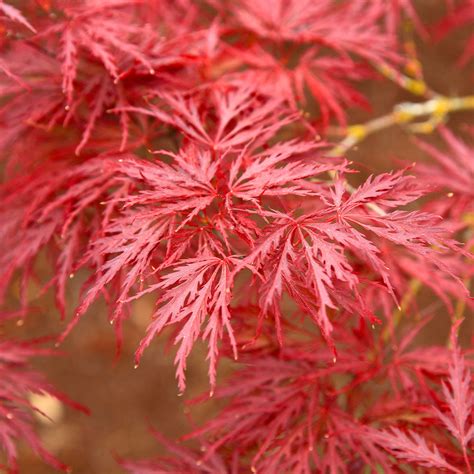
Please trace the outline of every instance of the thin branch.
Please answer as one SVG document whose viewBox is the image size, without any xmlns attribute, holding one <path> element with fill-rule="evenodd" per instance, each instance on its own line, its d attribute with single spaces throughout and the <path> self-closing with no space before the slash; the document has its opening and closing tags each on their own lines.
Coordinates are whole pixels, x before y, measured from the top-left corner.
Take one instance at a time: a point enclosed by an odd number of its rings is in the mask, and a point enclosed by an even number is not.
<svg viewBox="0 0 474 474">
<path fill-rule="evenodd" d="M 346 154 L 349 150 L 362 141 L 368 136 L 380 130 L 388 128 L 395 125 L 400 125 L 406 127 L 413 133 L 431 133 L 440 125 L 446 121 L 450 113 L 463 110 L 474 110 L 474 95 L 462 97 L 447 97 L 439 95 L 421 103 L 405 102 L 395 105 L 390 113 L 374 119 L 362 124 L 357 124 L 347 127 L 345 131 L 345 136 L 342 141 L 338 144 L 329 152 L 329 156 L 338 157 Z M 369 203 L 367 207 L 371 209 L 376 213 L 380 215 L 385 215 L 385 211 L 377 205 Z M 348 183 L 346 183 L 346 188 L 348 192 L 353 193 L 355 189 Z M 333 171 L 330 174 L 333 179 L 336 177 L 337 173 Z M 415 122 L 415 119 L 425 118 L 425 120 L 420 122 Z"/>
<path fill-rule="evenodd" d="M 474 110 L 474 95 L 462 97 L 447 97 L 440 95 L 421 103 L 405 102 L 395 105 L 390 113 L 374 119 L 362 124 L 358 124 L 350 126 L 344 131 L 345 138 L 331 150 L 330 156 L 341 156 L 354 146 L 362 141 L 371 134 L 380 130 L 388 128 L 395 125 L 400 125 L 406 127 L 414 133 L 432 133 L 438 126 L 446 121 L 450 113 L 463 110 Z M 415 119 L 426 118 L 426 120 L 419 122 L 415 122 Z"/>
</svg>

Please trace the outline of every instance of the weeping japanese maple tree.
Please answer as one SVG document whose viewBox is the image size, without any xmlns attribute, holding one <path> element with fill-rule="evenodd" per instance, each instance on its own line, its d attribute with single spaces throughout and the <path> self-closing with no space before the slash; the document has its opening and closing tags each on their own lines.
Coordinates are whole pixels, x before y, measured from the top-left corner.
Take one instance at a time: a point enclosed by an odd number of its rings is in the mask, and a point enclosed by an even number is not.
<svg viewBox="0 0 474 474">
<path fill-rule="evenodd" d="M 459 334 L 470 329 L 472 260 L 474 201 L 474 151 L 471 126 L 451 128 L 448 119 L 459 112 L 472 119 L 474 96 L 443 95 L 429 87 L 417 56 L 414 37 L 435 44 L 453 31 L 473 29 L 473 0 L 446 1 L 445 14 L 436 24 L 424 22 L 414 0 L 152 0 L 16 1 L 0 2 L 0 146 L 2 182 L 0 189 L 0 296 L 4 302 L 0 323 L 22 322 L 34 310 L 28 282 L 39 279 L 44 292 L 54 292 L 58 315 L 67 323 L 58 339 L 14 340 L 7 330 L 0 343 L 0 441 L 8 472 L 18 472 L 17 440 L 24 440 L 55 469 L 68 468 L 44 449 L 34 430 L 29 392 L 47 393 L 83 410 L 28 366 L 31 357 L 53 354 L 79 321 L 101 316 L 88 311 L 93 303 L 104 298 L 110 310 L 106 316 L 115 330 L 118 352 L 127 333 L 123 322 L 135 316 L 132 305 L 139 298 L 154 298 L 155 306 L 132 363 L 138 368 L 143 352 L 158 338 L 167 336 L 174 347 L 177 391 L 186 391 L 186 364 L 198 340 L 206 344 L 210 390 L 199 399 L 222 398 L 220 412 L 179 441 L 154 433 L 169 455 L 150 460 L 118 459 L 117 468 L 133 473 L 266 473 L 471 472 L 474 464 L 474 406 L 472 350 L 460 347 Z M 415 166 L 412 156 L 400 156 L 395 169 L 367 176 L 350 159 L 351 149 L 370 135 L 393 125 L 411 134 L 426 159 Z M 348 123 L 348 112 L 355 107 L 371 108 L 370 98 L 362 94 L 365 82 L 378 79 L 378 88 L 394 83 L 413 97 L 365 123 Z M 418 336 L 441 309 L 452 321 L 442 346 L 417 345 Z M 465 68 L 474 55 L 472 36 L 452 61 Z M 77 301 L 67 297 L 78 271 L 87 275 Z M 232 359 L 233 371 L 217 383 L 220 359 Z M 38 267 L 49 267 L 51 278 L 42 279 Z M 438 147 L 423 133 L 439 135 Z"/>
</svg>

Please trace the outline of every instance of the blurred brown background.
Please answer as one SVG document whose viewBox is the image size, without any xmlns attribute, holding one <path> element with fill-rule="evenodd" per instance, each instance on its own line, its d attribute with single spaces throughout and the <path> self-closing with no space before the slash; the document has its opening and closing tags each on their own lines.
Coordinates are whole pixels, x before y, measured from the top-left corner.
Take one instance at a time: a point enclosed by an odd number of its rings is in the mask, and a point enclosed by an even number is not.
<svg viewBox="0 0 474 474">
<path fill-rule="evenodd" d="M 105 317 L 105 307 L 100 304 L 94 305 L 61 347 L 66 356 L 38 360 L 37 368 L 46 373 L 51 382 L 70 397 L 89 407 L 93 415 L 89 417 L 65 407 L 56 424 L 50 425 L 38 422 L 38 431 L 46 448 L 72 467 L 74 474 L 110 474 L 122 472 L 114 460 L 114 453 L 133 458 L 149 457 L 159 453 L 160 449 L 148 431 L 147 424 L 151 425 L 173 439 L 187 431 L 185 401 L 208 389 L 205 353 L 200 347 L 192 354 L 188 370 L 188 389 L 183 397 L 178 397 L 173 365 L 173 353 L 164 354 L 164 338 L 152 344 L 146 352 L 138 369 L 133 369 L 133 354 L 144 332 L 152 310 L 152 300 L 143 299 L 136 303 L 133 316 L 124 329 L 124 347 L 119 359 L 114 361 L 115 345 L 114 334 Z M 420 43 L 418 50 L 428 85 L 438 92 L 448 95 L 463 95 L 474 92 L 474 70 L 473 66 L 460 69 L 455 66 L 468 32 L 464 29 L 436 46 Z M 393 127 L 370 137 L 349 154 L 349 158 L 361 164 L 362 174 L 391 169 L 395 159 L 414 161 L 427 159 L 413 144 L 408 134 L 401 129 Z M 373 106 L 372 113 L 353 111 L 349 123 L 356 123 L 387 113 L 395 103 L 415 99 L 388 81 L 372 81 L 363 87 Z M 39 311 L 29 317 L 22 328 L 13 327 L 6 329 L 24 338 L 59 333 L 63 327 L 50 294 L 37 299 L 35 303 Z M 48 474 L 56 472 L 22 446 L 21 451 L 21 473 Z M 444 343 L 449 319 L 441 313 L 431 324 L 424 337 L 431 343 Z M 444 7 L 444 0 L 417 1 L 421 18 L 428 24 L 440 17 Z M 192 408 L 193 419 L 198 422 L 207 418 L 217 408 L 211 404 Z M 462 124 L 473 124 L 473 114 L 459 113 L 451 117 L 449 125 L 458 130 Z M 468 340 L 470 324 L 464 324 L 464 341 Z M 78 301 L 72 288 L 70 294 L 71 301 Z M 76 275 L 77 287 L 84 275 Z M 38 292 L 39 288 L 31 288 L 32 296 Z M 427 138 L 437 144 L 437 138 L 432 136 Z M 221 367 L 220 375 L 227 371 Z"/>
</svg>

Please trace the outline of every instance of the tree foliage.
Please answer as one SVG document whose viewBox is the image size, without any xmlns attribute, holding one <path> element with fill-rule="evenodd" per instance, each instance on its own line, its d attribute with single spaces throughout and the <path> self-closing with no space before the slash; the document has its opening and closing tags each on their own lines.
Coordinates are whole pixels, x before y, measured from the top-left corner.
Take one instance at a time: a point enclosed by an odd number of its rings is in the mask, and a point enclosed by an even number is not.
<svg viewBox="0 0 474 474">
<path fill-rule="evenodd" d="M 438 130 L 447 147 L 440 149 L 422 139 L 416 142 L 431 160 L 420 165 L 359 178 L 357 166 L 344 157 L 347 150 L 380 123 L 347 127 L 348 113 L 353 106 L 370 107 L 359 86 L 382 73 L 411 92 L 429 94 L 421 75 L 405 76 L 413 62 L 398 33 L 408 21 L 423 38 L 444 35 L 472 19 L 472 1 L 454 2 L 438 26 L 425 25 L 411 0 L 279 0 L 263 1 L 119 0 L 0 2 L 1 53 L 0 62 L 0 154 L 2 161 L 0 224 L 0 297 L 4 303 L 15 284 L 20 288 L 19 309 L 0 314 L 4 319 L 27 315 L 33 308 L 26 289 L 46 255 L 53 277 L 41 285 L 54 288 L 57 307 L 67 326 L 58 341 L 63 340 L 98 299 L 105 298 L 120 348 L 124 320 L 133 316 L 132 303 L 139 298 L 153 297 L 156 304 L 136 353 L 137 366 L 145 349 L 164 333 L 176 347 L 176 375 L 179 392 L 185 391 L 187 360 L 199 339 L 207 346 L 210 394 L 228 401 L 222 412 L 188 437 L 199 438 L 202 453 L 155 435 L 171 454 L 152 461 L 119 461 L 129 472 L 264 473 L 398 472 L 402 463 L 414 472 L 471 472 L 474 456 L 472 353 L 461 349 L 457 339 L 463 308 L 473 307 L 467 288 L 473 272 L 471 258 L 473 202 L 474 148 L 444 125 Z M 6 340 L 0 346 L 0 442 L 12 473 L 17 467 L 15 440 L 22 437 L 48 462 L 61 470 L 66 468 L 42 448 L 32 428 L 25 392 L 56 392 L 26 366 L 29 357 L 49 351 Z M 421 308 L 415 294 L 422 285 L 441 303 L 453 321 L 451 348 L 413 344 L 431 308 Z M 223 387 L 217 384 L 218 361 L 226 356 L 240 364 Z M 449 109 L 472 108 L 473 97 L 451 108 L 434 95 L 425 97 L 441 101 L 427 125 L 438 124 Z M 78 271 L 88 273 L 78 301 L 67 301 L 67 287 Z M 416 107 L 393 116 L 397 125 L 418 117 Z M 463 53 L 464 64 L 472 57 L 472 39 Z M 335 145 L 335 127 L 345 138 Z"/>
</svg>

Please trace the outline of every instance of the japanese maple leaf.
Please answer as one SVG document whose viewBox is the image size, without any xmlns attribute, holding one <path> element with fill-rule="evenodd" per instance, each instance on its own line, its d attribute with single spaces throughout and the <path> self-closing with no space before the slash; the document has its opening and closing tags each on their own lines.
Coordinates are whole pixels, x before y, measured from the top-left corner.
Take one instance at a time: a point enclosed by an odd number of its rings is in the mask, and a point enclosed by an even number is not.
<svg viewBox="0 0 474 474">
<path fill-rule="evenodd" d="M 279 354 L 267 355 L 247 354 L 244 360 L 249 362 L 249 366 L 238 371 L 227 384 L 216 392 L 218 397 L 229 398 L 229 403 L 217 417 L 188 437 L 208 435 L 213 441 L 203 455 L 203 461 L 223 447 L 230 448 L 234 446 L 251 457 L 253 470 L 274 473 L 283 471 L 303 473 L 311 473 L 314 469 L 323 470 L 335 465 L 348 471 L 356 460 L 356 454 L 361 455 L 369 467 L 378 462 L 385 466 L 382 451 L 370 441 L 366 443 L 360 438 L 365 431 L 364 427 L 353 420 L 350 416 L 332 404 L 328 391 L 332 374 L 362 371 L 367 369 L 365 362 L 345 359 L 339 367 L 328 363 L 332 356 L 328 349 L 314 349 L 312 353 L 305 352 L 296 346 Z"/>
<path fill-rule="evenodd" d="M 298 196 L 316 196 L 315 192 L 311 187 L 308 179 L 314 179 L 318 176 L 332 170 L 338 170 L 343 171 L 346 167 L 346 162 L 324 158 L 324 143 L 313 143 L 309 141 L 299 141 L 293 140 L 278 143 L 270 147 L 266 147 L 263 152 L 254 153 L 247 147 L 227 161 L 223 159 L 225 172 L 224 178 L 218 187 L 220 191 L 219 195 L 223 202 L 220 212 L 215 216 L 214 223 L 225 240 L 226 244 L 235 239 L 235 233 L 249 245 L 253 248 L 255 238 L 260 232 L 259 227 L 254 219 L 256 213 L 260 218 L 266 209 L 278 206 L 283 197 Z"/>
<path fill-rule="evenodd" d="M 457 343 L 457 332 L 462 319 L 452 325 L 451 336 L 451 362 L 448 368 L 440 372 L 448 372 L 447 381 L 442 383 L 442 389 L 447 408 L 442 411 L 436 407 L 432 407 L 438 420 L 431 422 L 432 427 L 447 429 L 458 442 L 462 453 L 462 457 L 450 452 L 449 446 L 441 445 L 442 438 L 434 437 L 435 443 L 430 443 L 427 437 L 419 432 L 420 426 L 414 425 L 414 429 L 404 430 L 394 427 L 387 430 L 371 431 L 369 435 L 374 441 L 399 459 L 417 465 L 445 470 L 458 473 L 465 472 L 472 472 L 471 465 L 471 457 L 468 452 L 468 446 L 474 436 L 474 426 L 471 421 L 474 400 L 472 390 L 472 375 L 465 365 L 465 359 Z M 441 365 L 448 366 L 447 357 L 439 355 L 439 351 L 432 353 L 433 361 L 421 362 L 429 371 L 435 361 L 434 367 L 438 366 L 441 358 Z M 410 331 L 402 342 L 401 349 L 403 351 L 419 330 L 421 326 Z M 424 351 L 421 349 L 401 357 L 411 359 L 417 352 L 421 355 Z M 430 356 L 430 350 L 425 356 Z M 463 470 L 460 466 L 464 463 Z"/>
<path fill-rule="evenodd" d="M 357 291 L 359 279 L 348 256 L 352 253 L 375 271 L 395 298 L 390 272 L 383 259 L 383 252 L 370 237 L 371 233 L 391 243 L 403 247 L 410 253 L 430 259 L 433 263 L 452 277 L 450 270 L 438 256 L 434 246 L 446 252 L 456 250 L 455 243 L 444 239 L 444 231 L 437 226 L 438 220 L 435 216 L 423 213 L 394 210 L 381 215 L 366 211 L 366 204 L 377 202 L 388 209 L 409 203 L 419 197 L 423 190 L 408 187 L 410 179 L 400 174 L 384 175 L 369 180 L 348 197 L 341 181 L 328 190 L 329 200 L 322 194 L 323 200 L 333 205 L 295 219 L 283 214 L 268 213 L 267 217 L 275 219 L 273 223 L 265 228 L 253 251 L 245 260 L 263 272 L 264 283 L 260 293 L 262 297 L 261 303 L 264 314 L 271 308 L 278 319 L 278 303 L 284 288 L 306 312 L 312 315 L 329 342 L 332 328 L 326 308 L 335 308 L 334 295 L 338 284 L 346 285 L 360 302 Z M 373 319 L 369 312 L 365 312 L 366 317 Z M 397 189 L 404 189 L 404 193 L 398 194 Z"/>
<path fill-rule="evenodd" d="M 448 406 L 448 412 L 446 413 L 436 409 L 436 414 L 449 431 L 460 444 L 468 471 L 472 474 L 471 464 L 469 460 L 467 449 L 469 444 L 474 438 L 474 424 L 473 420 L 474 396 L 474 391 L 472 387 L 472 375 L 469 370 L 465 367 L 465 361 L 457 342 L 456 332 L 460 324 L 460 320 L 453 328 L 451 338 L 452 346 L 452 362 L 449 369 L 448 383 L 444 382 L 442 387 L 444 397 Z"/>
<path fill-rule="evenodd" d="M 320 328 L 323 335 L 330 342 L 332 326 L 327 313 L 328 308 L 337 308 L 330 295 L 334 280 L 341 281 L 354 291 L 358 280 L 343 252 L 343 248 L 340 244 L 329 239 L 327 234 L 338 229 L 326 225 L 324 231 L 306 224 L 304 218 L 294 219 L 283 214 L 268 213 L 268 217 L 273 216 L 276 220 L 265 228 L 262 237 L 257 241 L 253 250 L 244 260 L 263 272 L 264 284 L 261 291 L 261 306 L 264 314 L 271 309 L 278 321 L 280 317 L 278 306 L 284 287 L 295 300 L 295 301 L 311 315 Z"/>
<path fill-rule="evenodd" d="M 124 196 L 114 193 L 107 205 L 120 205 L 124 212 L 112 219 L 103 227 L 101 235 L 91 243 L 90 248 L 84 259 L 84 264 L 88 262 L 101 261 L 96 273 L 69 329 L 70 330 L 108 283 L 122 274 L 126 267 L 127 273 L 120 285 L 122 289 L 116 299 L 115 310 L 111 321 L 115 321 L 120 316 L 123 303 L 139 278 L 143 279 L 150 273 L 155 273 L 151 268 L 161 243 L 207 207 L 215 198 L 215 190 L 211 181 L 216 171 L 216 164 L 211 161 L 209 153 L 201 152 L 192 147 L 177 154 L 169 154 L 174 160 L 174 164 L 167 164 L 159 160 L 152 162 L 125 155 L 121 158 L 109 162 L 109 169 L 115 174 L 117 181 L 125 183 Z M 132 186 L 141 187 L 140 191 L 135 193 L 129 192 Z"/>
<path fill-rule="evenodd" d="M 124 56 L 140 63 L 152 74 L 155 72 L 137 39 L 143 31 L 138 25 L 130 22 L 131 16 L 125 9 L 136 2 L 112 1 L 114 2 L 105 2 L 101 5 L 87 5 L 64 9 L 67 19 L 41 31 L 36 40 L 52 37 L 59 35 L 61 46 L 60 58 L 62 63 L 63 81 L 62 87 L 70 105 L 72 103 L 74 88 L 74 82 L 76 78 L 80 51 L 83 50 L 102 64 L 113 79 L 118 80 L 120 71 L 119 64 Z M 148 31 L 151 37 L 152 32 Z M 131 41 L 132 37 L 136 41 Z"/>
<path fill-rule="evenodd" d="M 29 275 L 33 264 L 40 250 L 49 245 L 54 246 L 54 235 L 64 239 L 59 245 L 58 272 L 54 279 L 57 284 L 57 300 L 61 308 L 63 303 L 65 283 L 73 271 L 83 247 L 78 244 L 78 232 L 84 231 L 85 235 L 91 235 L 100 223 L 92 221 L 87 231 L 80 221 L 84 211 L 93 207 L 101 198 L 112 183 L 113 172 L 107 168 L 107 160 L 90 161 L 78 167 L 67 168 L 57 167 L 53 174 L 52 169 L 46 172 L 41 172 L 12 181 L 1 189 L 2 198 L 8 207 L 0 213 L 0 219 L 7 224 L 3 228 L 3 236 L 4 250 L 0 258 L 2 269 L 0 273 L 0 297 L 8 286 L 15 271 L 20 270 Z M 17 229 L 23 229 L 19 238 Z M 36 190 L 32 199 L 32 189 Z"/>
<path fill-rule="evenodd" d="M 41 97 L 47 102 L 41 109 L 48 129 L 61 123 L 66 126 L 73 121 L 83 121 L 83 133 L 75 147 L 78 155 L 90 140 L 92 133 L 104 120 L 105 111 L 112 108 L 121 108 L 120 115 L 121 139 L 120 150 L 124 150 L 127 143 L 131 119 L 123 108 L 129 104 L 129 97 L 142 87 L 143 77 L 151 82 L 163 84 L 179 83 L 175 68 L 197 60 L 190 60 L 190 50 L 196 48 L 195 43 L 204 44 L 205 33 L 173 38 L 172 43 L 157 37 L 152 29 L 146 25 L 139 13 L 141 2 L 132 1 L 95 2 L 74 6 L 65 2 L 58 7 L 66 19 L 44 27 L 28 44 L 38 54 L 46 55 L 55 63 L 56 71 L 54 84 L 48 84 L 50 89 L 54 85 L 55 97 Z M 21 80 L 25 68 L 18 68 L 18 54 L 11 56 L 3 68 L 10 76 Z M 32 93 L 44 96 L 36 81 Z M 171 80 L 166 74 L 167 69 L 173 69 L 175 78 Z M 194 56 L 199 59 L 205 50 L 199 47 Z M 25 94 L 16 102 L 25 102 Z M 51 83 L 51 76 L 41 77 Z M 58 56 L 51 52 L 59 48 Z M 154 7 L 150 4 L 149 8 L 152 12 Z M 140 98 L 145 93 L 140 90 Z M 38 63 L 35 57 L 31 62 Z M 154 66 L 150 62 L 153 58 Z"/>
<path fill-rule="evenodd" d="M 0 92 L 5 99 L 0 108 L 0 149 L 2 153 L 2 157 L 9 161 L 15 162 L 20 159 L 17 155 L 22 143 L 32 140 L 40 152 L 45 149 L 37 143 L 38 130 L 35 125 L 42 122 L 46 128 L 52 117 L 61 109 L 61 116 L 65 117 L 64 100 L 60 91 L 60 84 L 61 78 L 56 68 L 56 61 L 43 52 L 23 43 L 16 43 L 3 55 L 2 62 L 11 74 L 16 78 L 13 84 L 11 79 L 1 77 Z M 25 156 L 21 156 L 21 164 L 29 164 L 29 159 L 25 163 Z M 31 152 L 32 156 L 37 156 L 35 152 Z M 22 140 L 17 139 L 21 136 Z"/>
<path fill-rule="evenodd" d="M 230 166 L 228 178 L 229 194 L 242 200 L 256 203 L 258 198 L 262 196 L 279 196 L 290 195 L 301 196 L 316 195 L 306 184 L 305 179 L 317 176 L 329 171 L 344 171 L 346 162 L 329 161 L 325 160 L 319 149 L 324 148 L 327 144 L 293 140 L 278 143 L 262 152 L 248 155 L 245 150 L 237 156 Z"/>
<path fill-rule="evenodd" d="M 125 300 L 132 284 L 138 276 L 146 275 L 154 252 L 165 239 L 169 240 L 169 248 L 175 249 L 167 254 L 166 265 L 174 263 L 170 256 L 178 257 L 176 245 L 184 235 L 189 236 L 178 245 L 189 245 L 192 239 L 198 236 L 200 230 L 203 237 L 206 233 L 198 214 L 211 212 L 211 205 L 215 205 L 221 193 L 215 181 L 221 163 L 212 160 L 210 154 L 190 146 L 181 150 L 178 154 L 161 152 L 174 160 L 171 165 L 159 160 L 152 162 L 123 157 L 113 166 L 120 177 L 141 186 L 139 193 L 130 193 L 123 200 L 126 211 L 123 215 L 114 219 L 104 230 L 105 235 L 92 244 L 89 255 L 113 255 L 99 270 L 97 279 L 85 299 L 79 311 L 81 315 L 106 284 L 122 271 L 125 266 L 131 265 L 122 293 L 118 298 L 119 302 Z M 227 181 L 228 190 L 223 195 L 230 219 L 221 222 L 231 222 L 234 229 L 239 228 L 250 239 L 249 231 L 253 231 L 256 225 L 245 217 L 252 208 L 243 208 L 232 201 L 237 199 L 252 203 L 254 212 L 261 212 L 260 200 L 262 196 L 275 196 L 289 194 L 307 195 L 310 191 L 299 185 L 300 180 L 339 167 L 332 164 L 321 164 L 308 154 L 318 147 L 310 143 L 294 143 L 290 142 L 276 146 L 255 156 L 251 165 L 245 168 L 243 152 L 230 165 Z M 220 217 L 212 220 L 225 238 L 230 229 L 218 226 Z M 208 239 L 206 245 L 219 245 Z M 189 230 L 188 226 L 197 226 L 195 230 Z"/>
<path fill-rule="evenodd" d="M 76 94 L 68 105 L 65 101 L 64 95 L 61 91 L 61 74 L 58 62 L 43 50 L 39 50 L 31 44 L 19 44 L 5 57 L 5 62 L 20 82 L 14 90 L 11 86 L 7 94 L 8 99 L 0 111 L 0 118 L 5 122 L 13 122 L 16 126 L 10 126 L 4 135 L 0 141 L 0 146 L 8 149 L 7 159 L 13 163 L 21 158 L 16 156 L 24 153 L 23 147 L 29 148 L 33 147 L 35 151 L 27 160 L 33 162 L 40 157 L 43 162 L 48 149 L 54 148 L 56 154 L 60 152 L 69 158 L 69 147 L 79 154 L 90 141 L 94 130 L 103 124 L 102 120 L 106 110 L 113 105 L 123 105 L 127 101 L 122 84 L 115 84 L 108 76 L 104 76 L 92 69 L 88 71 L 87 77 L 77 81 Z M 61 140 L 61 147 L 59 151 L 53 131 L 68 129 L 72 121 L 83 131 L 78 135 L 69 133 L 66 140 Z M 128 139 L 130 125 L 128 115 L 121 111 L 119 128 L 122 137 L 120 146 L 123 150 Z M 48 136 L 47 143 L 38 145 L 39 138 L 38 129 Z M 21 142 L 17 141 L 19 135 L 23 136 Z"/>
<path fill-rule="evenodd" d="M 331 191 L 331 200 L 339 222 L 347 224 L 353 228 L 354 235 L 359 233 L 354 226 L 360 226 L 363 230 L 383 239 L 389 243 L 399 246 L 414 255 L 429 259 L 431 263 L 439 268 L 459 283 L 456 277 L 444 263 L 443 256 L 451 252 L 455 253 L 461 251 L 459 245 L 447 236 L 448 230 L 439 225 L 440 220 L 438 216 L 424 212 L 399 210 L 394 208 L 405 205 L 415 200 L 426 192 L 426 188 L 413 182 L 413 178 L 403 175 L 403 171 L 393 174 L 382 174 L 375 178 L 370 178 L 350 195 L 346 195 L 342 183 L 336 183 L 335 189 Z M 392 287 L 384 274 L 382 267 L 376 261 L 369 258 L 372 264 L 382 276 L 387 287 L 392 292 Z M 369 212 L 367 206 L 374 203 L 391 212 Z"/>
<path fill-rule="evenodd" d="M 422 180 L 431 185 L 449 192 L 449 199 L 435 201 L 431 206 L 438 214 L 451 216 L 461 222 L 464 214 L 474 211 L 474 192 L 472 184 L 474 180 L 474 149 L 446 128 L 441 128 L 440 133 L 448 147 L 448 152 L 440 150 L 427 143 L 420 140 L 417 141 L 418 146 L 434 159 L 436 163 L 418 163 L 416 169 L 416 173 Z"/>
<path fill-rule="evenodd" d="M 3 293 L 17 269 L 22 269 L 27 280 L 36 257 L 42 248 L 49 246 L 56 250 L 54 235 L 59 236 L 56 265 L 57 273 L 53 281 L 57 287 L 56 299 L 64 316 L 64 295 L 66 283 L 82 265 L 91 265 L 98 273 L 91 280 L 89 290 L 63 336 L 68 333 L 98 294 L 113 280 L 118 281 L 126 267 L 128 271 L 121 282 L 111 321 L 118 320 L 123 304 L 130 290 L 139 279 L 153 272 L 151 261 L 159 252 L 159 244 L 178 226 L 193 217 L 213 199 L 213 189 L 210 183 L 215 167 L 208 161 L 209 170 L 202 170 L 208 155 L 187 153 L 188 165 L 181 156 L 174 157 L 181 166 L 175 168 L 160 162 L 155 164 L 123 155 L 123 158 L 106 158 L 91 160 L 79 166 L 56 170 L 54 177 L 48 172 L 25 178 L 15 183 L 15 191 L 8 185 L 3 190 L 5 204 L 10 205 L 0 216 L 5 223 L 2 228 L 6 251 L 1 255 L 2 267 L 0 287 Z M 115 217 L 115 211 L 126 195 L 129 207 L 135 206 L 134 210 L 127 210 Z M 149 189 L 134 195 L 129 192 L 132 187 L 142 185 L 145 180 Z M 161 209 L 142 209 L 138 208 L 156 200 L 161 201 Z M 84 244 L 90 239 L 89 251 L 84 254 Z M 18 239 L 17 228 L 23 228 L 22 237 Z M 31 189 L 37 189 L 35 196 L 31 201 Z M 179 211 L 183 217 L 175 223 Z M 196 166 L 193 174 L 192 160 Z M 91 211 L 96 218 L 90 219 Z"/>
<path fill-rule="evenodd" d="M 223 151 L 239 149 L 251 142 L 255 148 L 264 143 L 283 126 L 291 122 L 294 118 L 289 115 L 283 104 L 281 99 L 272 97 L 262 98 L 257 97 L 255 87 L 246 85 L 238 88 L 214 89 L 203 95 L 187 98 L 182 95 L 160 94 L 161 101 L 168 108 L 169 112 L 152 104 L 147 107 L 127 107 L 126 110 L 153 116 L 162 122 L 174 126 L 187 138 L 197 144 L 204 145 L 215 151 Z"/>
<path fill-rule="evenodd" d="M 450 464 L 440 452 L 436 446 L 430 447 L 424 438 L 417 433 L 413 431 L 404 432 L 396 428 L 376 433 L 371 436 L 374 441 L 382 447 L 391 453 L 398 459 L 412 463 L 423 467 L 434 468 L 445 471 L 461 474 L 463 471 Z"/>
<path fill-rule="evenodd" d="M 185 389 L 185 378 L 186 360 L 197 338 L 208 339 L 209 349 L 208 353 L 210 385 L 213 392 L 216 381 L 216 370 L 218 351 L 218 344 L 225 330 L 233 348 L 234 357 L 237 357 L 237 349 L 232 328 L 230 323 L 231 315 L 229 307 L 233 280 L 233 269 L 239 260 L 233 257 L 220 258 L 211 256 L 182 260 L 171 268 L 171 272 L 163 276 L 157 284 L 151 286 L 143 292 L 162 291 L 162 295 L 157 303 L 157 308 L 153 315 L 153 319 L 147 330 L 147 334 L 140 344 L 136 354 L 137 364 L 145 348 L 149 345 L 153 338 L 169 325 L 178 324 L 180 328 L 174 342 L 179 345 L 175 360 L 177 371 L 178 385 L 181 391 Z"/>
<path fill-rule="evenodd" d="M 47 394 L 60 400 L 85 413 L 89 412 L 84 407 L 67 399 L 64 395 L 57 391 L 38 373 L 31 369 L 31 358 L 38 356 L 51 356 L 55 352 L 40 347 L 41 340 L 22 342 L 0 340 L 0 451 L 5 452 L 8 472 L 18 472 L 18 459 L 17 442 L 21 440 L 27 443 L 33 451 L 45 461 L 56 469 L 68 471 L 68 467 L 46 450 L 42 445 L 33 427 L 33 410 L 46 416 L 30 403 L 28 396 L 32 393 Z"/>
<path fill-rule="evenodd" d="M 234 10 L 237 18 L 241 25 L 259 35 L 274 41 L 317 42 L 321 43 L 332 48 L 337 52 L 346 53 L 354 53 L 378 63 L 391 56 L 390 47 L 392 39 L 377 28 L 377 21 L 383 11 L 379 2 L 368 2 L 364 0 L 358 0 L 337 4 L 330 0 L 326 0 L 315 3 L 309 0 L 284 2 L 280 0 L 272 0 L 271 2 L 242 0 L 234 4 Z M 365 46 L 368 41 L 374 46 L 369 52 Z"/>
<path fill-rule="evenodd" d="M 296 66 L 290 67 L 266 51 L 260 45 L 253 45 L 252 48 L 231 48 L 232 54 L 248 67 L 245 70 L 226 74 L 220 81 L 235 84 L 243 84 L 251 82 L 257 86 L 260 91 L 267 95 L 277 94 L 279 98 L 283 97 L 293 110 L 297 110 L 300 104 L 307 105 L 307 96 L 305 86 L 320 106 L 321 118 L 324 124 L 328 123 L 330 117 L 335 116 L 341 124 L 345 123 L 345 108 L 356 105 L 368 106 L 365 99 L 353 86 L 353 82 L 365 79 L 370 75 L 368 70 L 347 57 L 340 58 L 326 56 L 318 54 L 318 48 L 313 47 L 308 50 L 299 58 Z"/>
</svg>

